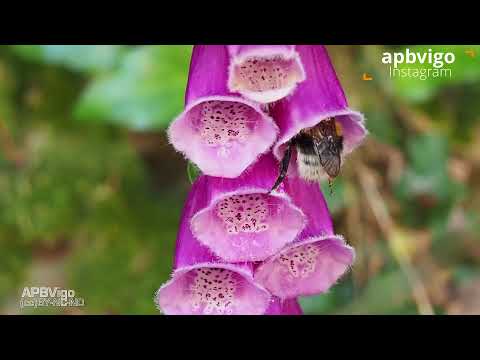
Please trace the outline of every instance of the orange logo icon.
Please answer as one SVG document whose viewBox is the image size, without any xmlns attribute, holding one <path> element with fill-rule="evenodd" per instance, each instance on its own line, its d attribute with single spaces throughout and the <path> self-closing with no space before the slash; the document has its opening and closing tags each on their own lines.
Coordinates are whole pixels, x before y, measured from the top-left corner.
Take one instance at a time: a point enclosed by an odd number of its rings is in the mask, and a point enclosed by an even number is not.
<svg viewBox="0 0 480 360">
<path fill-rule="evenodd" d="M 469 56 L 473 58 L 473 56 L 474 58 L 476 54 L 474 50 L 466 50 L 465 53 Z"/>
<path fill-rule="evenodd" d="M 363 75 L 362 80 L 367 81 L 373 80 L 373 77 L 372 77 L 366 73 L 363 73 Z"/>
</svg>

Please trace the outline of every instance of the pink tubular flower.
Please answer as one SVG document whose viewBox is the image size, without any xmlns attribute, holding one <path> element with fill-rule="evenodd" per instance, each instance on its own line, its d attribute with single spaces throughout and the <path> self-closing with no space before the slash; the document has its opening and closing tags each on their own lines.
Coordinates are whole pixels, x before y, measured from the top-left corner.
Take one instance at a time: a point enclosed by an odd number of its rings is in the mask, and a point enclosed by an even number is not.
<svg viewBox="0 0 480 360">
<path fill-rule="evenodd" d="M 233 92 L 238 92 L 245 97 L 254 101 L 261 103 L 268 103 L 276 101 L 292 93 L 298 84 L 305 79 L 305 73 L 299 57 L 295 49 L 295 45 L 230 45 L 228 48 L 231 58 L 228 83 L 229 89 Z"/>
<path fill-rule="evenodd" d="M 191 221 L 191 229 L 196 238 L 218 256 L 226 261 L 232 262 L 251 261 L 261 261 L 278 251 L 286 244 L 294 240 L 301 231 L 305 225 L 305 218 L 301 210 L 292 203 L 289 197 L 285 193 L 279 192 L 272 194 L 267 194 L 276 176 L 277 166 L 274 158 L 270 153 L 262 157 L 239 177 L 234 179 L 207 177 L 204 189 L 205 194 L 203 202 L 196 202 L 194 215 Z"/>
<path fill-rule="evenodd" d="M 319 294 L 326 291 L 346 272 L 353 262 L 355 256 L 354 249 L 347 245 L 341 236 L 334 235 L 332 221 L 324 198 L 317 183 L 308 183 L 296 177 L 287 179 L 285 186 L 286 191 L 291 197 L 293 202 L 301 207 L 308 219 L 308 224 L 296 241 L 288 245 L 278 253 L 268 259 L 256 268 L 255 279 L 274 295 L 284 299 L 289 299 L 304 296 Z"/>
<path fill-rule="evenodd" d="M 325 47 L 320 45 L 299 45 L 295 47 L 299 54 L 306 73 L 306 80 L 300 84 L 291 96 L 275 104 L 271 114 L 275 119 L 280 128 L 279 138 L 273 149 L 274 154 L 278 159 L 282 159 L 289 141 L 304 129 L 313 127 L 328 118 L 333 117 L 341 130 L 343 138 L 343 149 L 341 153 L 342 159 L 360 145 L 367 133 L 365 128 L 363 115 L 349 109 L 345 95 Z M 326 174 L 322 173 L 322 178 Z"/>
<path fill-rule="evenodd" d="M 299 304 L 297 299 L 289 299 L 283 300 L 276 297 L 273 297 L 271 301 L 270 305 L 264 315 L 303 315 L 303 312 Z"/>
<path fill-rule="evenodd" d="M 173 121 L 168 130 L 169 140 L 177 151 L 181 152 L 199 167 L 203 173 L 212 176 L 231 178 L 238 176 L 263 153 L 269 150 L 277 137 L 278 129 L 273 120 L 261 110 L 259 105 L 230 93 L 227 88 L 229 58 L 226 46 L 220 45 L 196 45 L 193 50 L 186 93 L 186 108 L 178 118 Z"/>
<path fill-rule="evenodd" d="M 176 253 L 174 263 L 174 272 L 171 279 L 158 290 L 155 298 L 158 307 L 164 314 L 181 315 L 211 314 L 216 315 L 226 314 L 237 315 L 257 315 L 264 314 L 270 304 L 270 294 L 262 287 L 255 282 L 252 275 L 252 265 L 247 263 L 241 264 L 228 264 L 222 262 L 194 238 L 190 230 L 189 223 L 198 202 L 204 202 L 206 176 L 198 179 L 194 184 L 187 200 L 183 213 L 177 240 Z"/>
</svg>

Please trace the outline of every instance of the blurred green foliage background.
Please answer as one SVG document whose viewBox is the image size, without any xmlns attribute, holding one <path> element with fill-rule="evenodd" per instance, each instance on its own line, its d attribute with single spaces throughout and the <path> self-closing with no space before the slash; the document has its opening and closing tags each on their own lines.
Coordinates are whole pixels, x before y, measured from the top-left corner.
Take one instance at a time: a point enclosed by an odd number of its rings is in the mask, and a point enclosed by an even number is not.
<svg viewBox="0 0 480 360">
<path fill-rule="evenodd" d="M 173 118 L 182 110 L 191 46 L 132 46 L 19 45 L 0 47 L 0 313 L 157 314 L 153 299 L 154 293 L 170 274 L 176 233 L 181 209 L 190 185 L 186 161 L 166 142 L 165 129 Z M 480 313 L 480 191 L 478 187 L 480 174 L 480 46 L 436 46 L 408 47 L 413 51 L 453 51 L 456 56 L 451 79 L 390 79 L 387 66 L 380 62 L 384 51 L 402 51 L 403 47 L 375 46 L 328 46 L 329 51 L 352 108 L 365 112 L 370 136 L 363 146 L 350 157 L 334 185 L 334 194 L 324 191 L 335 220 L 335 227 L 357 251 L 357 260 L 351 272 L 326 295 L 300 299 L 307 314 L 443 314 Z M 23 286 L 59 286 L 75 290 L 77 295 L 85 299 L 85 308 L 18 308 Z M 373 81 L 362 81 L 363 72 L 372 75 Z M 474 49 L 477 57 L 467 56 L 464 51 Z"/>
</svg>

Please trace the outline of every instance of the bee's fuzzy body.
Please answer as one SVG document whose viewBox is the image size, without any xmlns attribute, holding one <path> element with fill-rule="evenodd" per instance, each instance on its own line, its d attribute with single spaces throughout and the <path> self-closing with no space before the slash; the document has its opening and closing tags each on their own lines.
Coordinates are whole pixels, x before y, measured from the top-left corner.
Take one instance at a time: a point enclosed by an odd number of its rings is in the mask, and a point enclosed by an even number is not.
<svg viewBox="0 0 480 360">
<path fill-rule="evenodd" d="M 308 181 L 319 182 L 324 179 L 328 179 L 330 181 L 337 176 L 340 170 L 342 160 L 343 138 L 341 135 L 341 126 L 335 122 L 333 118 L 328 118 L 311 128 L 304 129 L 294 137 L 290 141 L 280 166 L 280 174 L 271 190 L 274 190 L 281 183 L 286 176 L 292 152 L 292 148 L 295 148 L 297 156 L 296 160 L 300 177 Z"/>
<path fill-rule="evenodd" d="M 318 155 L 303 152 L 302 149 L 297 146 L 297 164 L 299 175 L 302 178 L 309 181 L 314 181 L 318 182 L 328 177 L 321 165 Z"/>
</svg>

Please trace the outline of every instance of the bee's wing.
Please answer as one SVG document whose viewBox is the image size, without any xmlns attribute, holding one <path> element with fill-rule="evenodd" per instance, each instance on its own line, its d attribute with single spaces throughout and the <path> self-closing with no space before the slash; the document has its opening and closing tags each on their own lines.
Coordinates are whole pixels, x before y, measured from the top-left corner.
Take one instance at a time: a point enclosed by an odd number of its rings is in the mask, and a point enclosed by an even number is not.
<svg viewBox="0 0 480 360">
<path fill-rule="evenodd" d="M 335 177 L 339 174 L 341 163 L 341 159 L 339 154 L 333 154 L 329 151 L 327 155 L 327 153 L 320 157 L 321 166 L 322 165 L 324 169 L 330 177 Z"/>
<path fill-rule="evenodd" d="M 322 154 L 329 152 L 328 148 L 328 144 L 324 137 L 320 139 L 314 138 L 313 141 L 314 147 L 316 154 L 320 157 L 320 161 L 322 161 Z"/>
<path fill-rule="evenodd" d="M 315 138 L 314 143 L 315 151 L 319 157 L 320 163 L 324 169 L 330 177 L 336 177 L 340 171 L 341 161 L 340 152 L 330 146 L 326 138 L 316 140 Z"/>
</svg>

